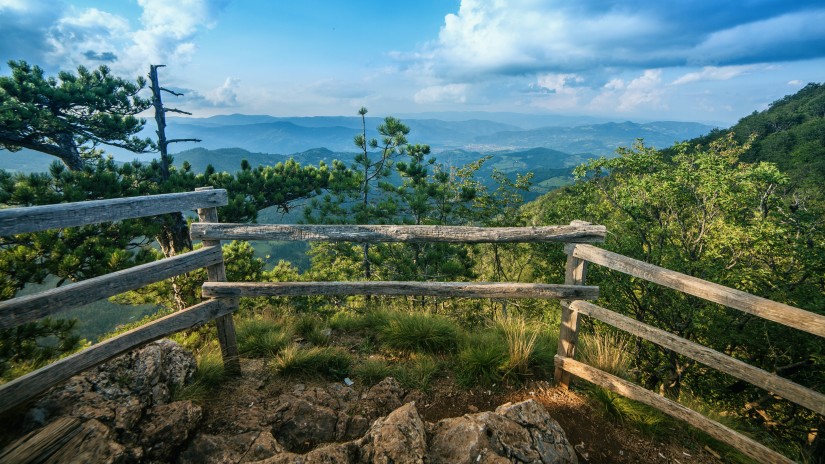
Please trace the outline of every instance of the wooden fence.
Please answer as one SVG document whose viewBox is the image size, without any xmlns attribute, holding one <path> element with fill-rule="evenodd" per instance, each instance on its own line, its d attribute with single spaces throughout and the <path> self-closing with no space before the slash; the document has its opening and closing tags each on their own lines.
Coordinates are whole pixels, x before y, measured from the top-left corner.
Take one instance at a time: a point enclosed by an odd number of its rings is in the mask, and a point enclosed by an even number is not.
<svg viewBox="0 0 825 464">
<path fill-rule="evenodd" d="M 592 317 L 770 391 L 825 416 L 825 395 L 690 341 L 585 301 L 598 299 L 598 287 L 585 285 L 588 261 L 795 328 L 825 337 L 825 317 L 638 261 L 588 244 L 604 241 L 605 227 L 577 221 L 565 226 L 509 228 L 373 225 L 350 226 L 218 224 L 216 207 L 227 205 L 227 192 L 207 187 L 194 192 L 0 210 L 0 236 L 134 218 L 197 209 L 200 222 L 191 224 L 191 238 L 204 241 L 202 249 L 32 295 L 0 302 L 0 329 L 11 328 L 36 319 L 205 267 L 209 278 L 202 288 L 206 301 L 97 344 L 26 375 L 0 386 L 0 414 L 25 402 L 74 375 L 143 344 L 215 320 L 225 367 L 236 374 L 240 368 L 232 316 L 240 297 L 318 295 L 395 295 L 490 298 L 530 298 L 561 299 L 562 312 L 555 378 L 561 385 L 568 386 L 572 375 L 647 404 L 688 423 L 733 446 L 760 462 L 791 462 L 782 455 L 671 400 L 575 360 L 580 315 Z M 421 243 L 428 242 L 475 243 L 566 242 L 567 262 L 565 284 L 552 284 L 437 282 L 227 282 L 220 240 L 275 240 Z"/>
<path fill-rule="evenodd" d="M 562 385 L 569 385 L 571 374 L 634 400 L 647 404 L 688 423 L 718 439 L 733 446 L 757 461 L 769 463 L 788 463 L 792 461 L 777 452 L 682 405 L 648 390 L 578 361 L 574 360 L 580 314 L 596 319 L 764 389 L 825 416 L 825 395 L 706 347 L 588 302 L 578 301 L 563 301 L 559 348 L 556 358 L 556 377 Z M 816 314 L 656 266 L 586 244 L 570 244 L 565 247 L 568 255 L 566 278 L 568 284 L 583 285 L 586 277 L 586 266 L 589 262 L 720 304 L 825 338 L 825 316 Z"/>
<path fill-rule="evenodd" d="M 176 256 L 63 286 L 33 295 L 14 298 L 0 302 L 0 329 L 7 329 L 111 296 L 201 268 L 207 267 L 210 279 L 219 280 L 223 272 L 223 258 L 219 243 L 204 242 L 204 248 Z M 231 330 L 231 314 L 237 307 L 237 297 L 212 299 L 159 319 L 83 350 L 0 386 L 0 414 L 31 399 L 72 376 L 143 344 L 218 319 L 219 329 Z M 192 192 L 82 202 L 22 208 L 0 209 L 0 235 L 8 235 L 136 218 L 197 209 L 200 217 L 216 221 L 216 207 L 228 204 L 227 191 L 208 188 Z M 229 368 L 238 369 L 237 349 L 233 352 L 233 343 L 222 343 L 222 352 Z"/>
</svg>

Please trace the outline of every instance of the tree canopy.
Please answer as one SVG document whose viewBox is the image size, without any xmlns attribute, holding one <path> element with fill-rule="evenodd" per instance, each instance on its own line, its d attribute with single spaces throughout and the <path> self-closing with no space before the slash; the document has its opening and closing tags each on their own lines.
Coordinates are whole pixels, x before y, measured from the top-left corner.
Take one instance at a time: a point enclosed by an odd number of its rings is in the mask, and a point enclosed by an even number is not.
<svg viewBox="0 0 825 464">
<path fill-rule="evenodd" d="M 81 170 L 85 159 L 96 155 L 95 148 L 102 144 L 122 148 L 136 152 L 144 152 L 154 147 L 153 141 L 135 136 L 143 128 L 144 122 L 135 115 L 150 107 L 151 101 L 137 95 L 146 84 L 142 77 L 133 82 L 113 76 L 106 65 L 92 71 L 80 65 L 76 74 L 62 70 L 56 77 L 46 77 L 42 68 L 20 61 L 9 61 L 11 76 L 0 76 L 0 148 L 13 151 L 26 148 L 56 156 L 71 170 Z"/>
</svg>

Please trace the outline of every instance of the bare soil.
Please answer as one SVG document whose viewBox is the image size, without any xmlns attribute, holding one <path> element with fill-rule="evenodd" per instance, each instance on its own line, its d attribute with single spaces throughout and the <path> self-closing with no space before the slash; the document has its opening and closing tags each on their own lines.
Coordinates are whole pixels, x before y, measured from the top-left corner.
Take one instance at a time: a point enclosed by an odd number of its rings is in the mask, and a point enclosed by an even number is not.
<svg viewBox="0 0 825 464">
<path fill-rule="evenodd" d="M 584 394 L 554 386 L 544 381 L 531 382 L 519 387 L 504 387 L 496 390 L 476 388 L 468 390 L 460 387 L 447 375 L 434 380 L 427 392 L 411 391 L 405 400 L 415 400 L 419 411 L 427 421 L 434 422 L 444 418 L 493 410 L 501 404 L 533 398 L 540 402 L 565 430 L 569 441 L 573 444 L 582 463 L 720 463 L 714 452 L 693 442 L 680 443 L 673 439 L 665 441 L 648 437 L 636 430 L 616 423 L 596 408 Z M 297 384 L 322 387 L 330 383 L 322 380 L 288 379 L 273 376 L 263 360 L 244 359 L 242 376 L 225 383 L 211 400 L 204 404 L 204 419 L 200 429 L 206 433 L 233 435 L 250 422 L 264 419 L 280 394 L 293 391 Z M 352 387 L 361 394 L 370 387 L 356 383 Z"/>
</svg>

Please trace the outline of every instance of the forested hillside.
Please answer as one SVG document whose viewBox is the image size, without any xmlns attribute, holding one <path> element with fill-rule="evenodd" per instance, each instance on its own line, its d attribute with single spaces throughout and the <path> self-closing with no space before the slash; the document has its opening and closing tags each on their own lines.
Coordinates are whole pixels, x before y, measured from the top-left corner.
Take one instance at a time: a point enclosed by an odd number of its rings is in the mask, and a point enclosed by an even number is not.
<svg viewBox="0 0 825 464">
<path fill-rule="evenodd" d="M 822 109 L 825 87 L 812 83 L 796 94 L 775 102 L 768 110 L 745 117 L 734 127 L 660 151 L 639 144 L 631 149 L 618 149 L 618 158 L 593 160 L 576 168 L 576 184 L 553 192 L 523 207 L 534 224 L 564 223 L 575 218 L 606 225 L 609 232 L 605 247 L 621 254 L 822 314 L 825 307 L 825 231 L 822 166 L 825 155 L 825 114 Z M 600 286 L 604 306 L 711 347 L 819 391 L 825 391 L 825 346 L 821 339 L 640 281 L 592 267 L 587 281 Z M 631 342 L 632 358 L 637 370 L 631 376 L 644 385 L 689 403 L 699 398 L 708 408 L 745 421 L 750 427 L 773 435 L 778 441 L 814 450 L 821 460 L 825 422 L 822 417 L 651 344 Z M 547 265 L 542 275 L 551 279 L 558 271 Z"/>
</svg>

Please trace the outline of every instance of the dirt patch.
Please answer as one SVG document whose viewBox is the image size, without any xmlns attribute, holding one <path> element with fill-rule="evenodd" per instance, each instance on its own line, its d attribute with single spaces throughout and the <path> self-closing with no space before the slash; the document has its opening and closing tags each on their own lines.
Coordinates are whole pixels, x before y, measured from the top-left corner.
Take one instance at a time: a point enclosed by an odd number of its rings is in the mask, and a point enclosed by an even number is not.
<svg viewBox="0 0 825 464">
<path fill-rule="evenodd" d="M 451 377 L 441 377 L 433 381 L 427 392 L 411 391 L 406 394 L 404 401 L 415 401 L 425 421 L 435 422 L 441 419 L 492 410 L 504 403 L 535 399 L 561 424 L 570 442 L 575 448 L 581 463 L 717 463 L 722 462 L 704 449 L 694 449 L 672 441 L 662 441 L 648 437 L 633 429 L 616 423 L 592 406 L 585 395 L 553 386 L 545 381 L 532 382 L 518 388 L 488 389 L 475 388 L 467 390 L 459 387 Z M 316 388 L 329 388 L 330 382 L 302 379 L 286 379 L 271 375 L 264 361 L 256 359 L 243 360 L 243 376 L 226 382 L 214 399 L 203 404 L 204 418 L 201 429 L 204 433 L 229 436 L 260 429 L 270 423 L 272 410 L 280 394 Z M 357 397 L 363 397 L 370 387 L 356 383 L 351 387 Z"/>
</svg>

